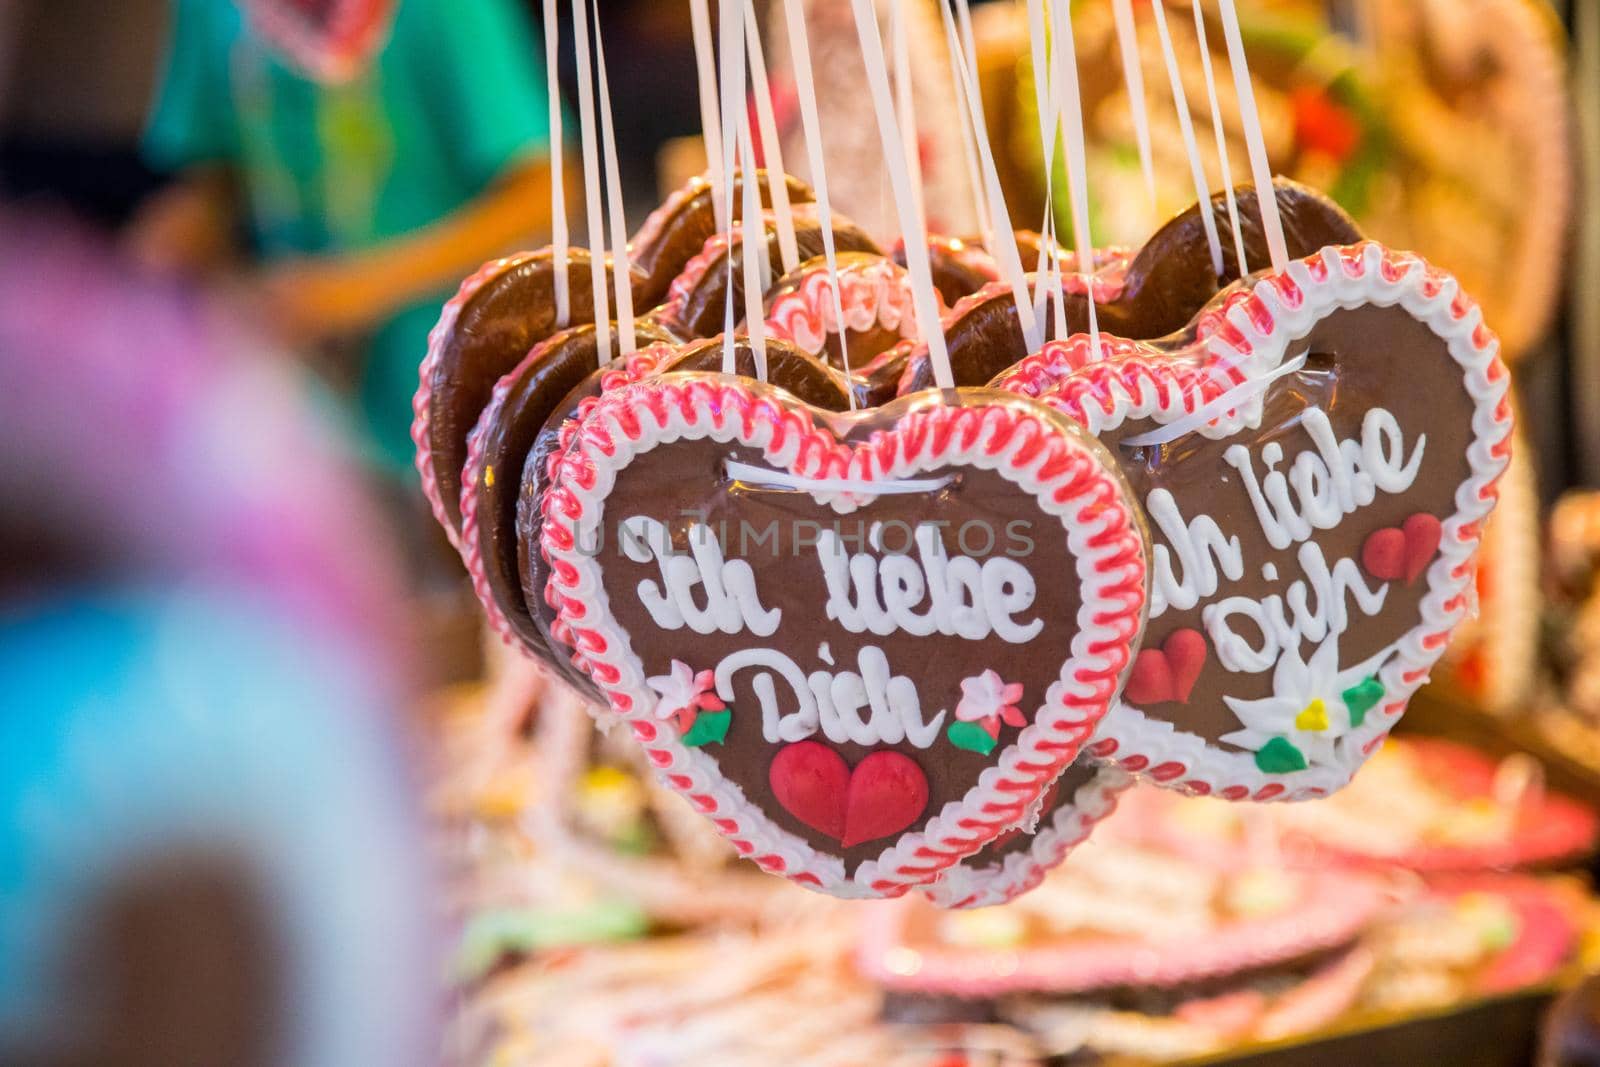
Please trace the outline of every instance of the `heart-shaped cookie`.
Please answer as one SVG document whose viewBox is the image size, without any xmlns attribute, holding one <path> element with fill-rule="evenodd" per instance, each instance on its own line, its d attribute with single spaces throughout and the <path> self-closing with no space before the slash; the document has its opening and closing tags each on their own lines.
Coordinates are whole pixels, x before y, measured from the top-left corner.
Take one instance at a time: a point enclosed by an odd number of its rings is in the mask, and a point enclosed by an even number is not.
<svg viewBox="0 0 1600 1067">
<path fill-rule="evenodd" d="M 1110 358 L 1089 363 L 1086 337 L 1051 344 L 996 380 L 996 386 L 1045 398 L 1091 430 L 1116 453 L 1147 512 L 1153 545 L 1149 621 L 1141 661 L 1159 647 L 1161 662 L 1137 663 L 1125 694 L 1088 751 L 1173 786 L 1232 799 L 1300 798 L 1337 790 L 1390 730 L 1469 607 L 1474 552 L 1509 454 L 1512 418 L 1497 340 L 1454 280 L 1417 259 L 1371 243 L 1328 249 L 1233 291 L 1198 316 L 1189 343 L 1168 347 L 1115 340 Z M 1191 686 L 1179 667 L 1201 663 Z"/>
<path fill-rule="evenodd" d="M 1042 404 L 985 391 L 925 395 L 852 416 L 823 413 L 768 385 L 709 374 L 671 374 L 602 395 L 573 436 L 546 500 L 542 540 L 563 622 L 614 712 L 626 720 L 663 776 L 763 868 L 841 897 L 891 896 L 932 880 L 1018 823 L 1087 740 L 1130 664 L 1143 613 L 1145 573 L 1143 531 L 1121 475 L 1097 443 Z"/>
<path fill-rule="evenodd" d="M 1080 757 L 1052 783 L 1024 823 L 1006 832 L 975 855 L 954 867 L 923 892 L 931 901 L 943 908 L 971 908 L 1002 904 L 1036 887 L 1050 870 L 1062 863 L 1075 847 L 1087 839 L 1097 824 L 1115 811 L 1118 797 L 1134 784 L 1135 778 L 1119 769 Z"/>
</svg>

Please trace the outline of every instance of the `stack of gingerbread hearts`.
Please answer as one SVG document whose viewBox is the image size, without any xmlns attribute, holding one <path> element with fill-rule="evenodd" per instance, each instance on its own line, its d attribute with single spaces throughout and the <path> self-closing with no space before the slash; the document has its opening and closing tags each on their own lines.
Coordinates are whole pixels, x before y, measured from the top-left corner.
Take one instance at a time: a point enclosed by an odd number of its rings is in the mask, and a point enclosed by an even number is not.
<svg viewBox="0 0 1600 1067">
<path fill-rule="evenodd" d="M 463 557 L 493 628 L 583 692 L 607 724 L 622 723 L 661 778 L 761 868 L 839 897 L 895 896 L 917 888 L 945 907 L 999 903 L 1031 888 L 1107 815 L 1133 777 L 1233 800 L 1310 799 L 1339 789 L 1390 730 L 1469 607 L 1473 557 L 1508 451 L 1511 417 L 1497 342 L 1452 278 L 1368 240 L 1325 197 L 1286 181 L 1209 195 L 1133 251 L 1056 248 L 1049 233 L 958 239 L 926 235 L 903 188 L 907 159 L 882 128 L 905 236 L 891 254 L 830 207 L 825 189 L 751 167 L 749 118 L 724 108 L 725 165 L 670 198 L 628 242 L 612 214 L 612 252 L 557 247 L 488 264 L 446 306 L 422 367 L 414 431 L 424 488 Z M 1221 249 L 1212 219 L 1237 217 L 1235 247 Z M 1025 248 L 1041 270 L 1018 274 Z"/>
<path fill-rule="evenodd" d="M 1094 295 L 1108 319 L 1126 306 L 1127 331 L 1093 361 L 1080 335 L 1016 359 L 1015 306 L 984 314 L 983 297 L 961 301 L 944 322 L 958 376 L 1004 368 L 982 391 L 925 393 L 840 416 L 872 389 L 814 356 L 842 331 L 828 310 L 828 272 L 814 264 L 772 286 L 768 313 L 796 342 L 767 341 L 767 382 L 756 382 L 749 342 L 739 348 L 744 380 L 718 375 L 719 343 L 678 340 L 669 306 L 653 344 L 600 366 L 590 324 L 551 333 L 536 255 L 502 262 L 464 286 L 435 335 L 418 404 L 419 451 L 441 515 L 462 515 L 458 535 L 486 609 L 523 646 L 627 719 L 669 781 L 766 867 L 835 890 L 890 892 L 938 877 L 946 900 L 1012 894 L 1087 830 L 1083 788 L 1102 809 L 1116 775 L 1082 762 L 1057 779 L 1087 741 L 1089 755 L 1192 791 L 1235 797 L 1313 796 L 1336 789 L 1386 733 L 1465 610 L 1471 556 L 1505 453 L 1504 375 L 1474 309 L 1446 277 L 1370 243 L 1323 250 L 1190 310 L 1190 325 L 1164 339 L 1182 289 L 1206 280 L 1156 253 L 1186 225 L 1177 219 Z M 887 258 L 860 252 L 840 270 L 851 360 L 900 333 L 910 303 Z M 1284 210 L 1323 214 L 1308 243 L 1348 225 L 1325 200 L 1285 185 Z"/>
</svg>

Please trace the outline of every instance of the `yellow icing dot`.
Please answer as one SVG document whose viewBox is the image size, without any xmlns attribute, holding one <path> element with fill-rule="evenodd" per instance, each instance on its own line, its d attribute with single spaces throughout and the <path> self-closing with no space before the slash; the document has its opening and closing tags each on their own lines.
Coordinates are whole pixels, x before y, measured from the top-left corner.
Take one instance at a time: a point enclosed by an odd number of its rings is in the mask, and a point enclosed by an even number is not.
<svg viewBox="0 0 1600 1067">
<path fill-rule="evenodd" d="M 492 488 L 494 484 L 494 470 L 493 465 L 487 465 L 484 470 L 485 486 Z"/>
<path fill-rule="evenodd" d="M 1329 727 L 1329 721 L 1324 701 L 1320 698 L 1315 698 L 1300 712 L 1295 721 L 1296 728 L 1303 731 L 1318 732 L 1325 730 Z"/>
</svg>

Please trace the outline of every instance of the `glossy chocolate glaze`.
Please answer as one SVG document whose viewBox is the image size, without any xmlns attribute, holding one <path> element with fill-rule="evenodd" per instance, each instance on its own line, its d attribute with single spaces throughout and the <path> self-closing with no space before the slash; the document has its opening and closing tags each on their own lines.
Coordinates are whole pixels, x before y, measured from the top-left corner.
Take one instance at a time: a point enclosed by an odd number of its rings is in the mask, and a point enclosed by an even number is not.
<svg viewBox="0 0 1600 1067">
<path fill-rule="evenodd" d="M 1099 330 L 1126 339 L 1154 339 L 1183 330 L 1220 288 L 1212 263 L 1198 204 L 1163 225 L 1136 254 L 1127 268 L 1125 283 L 1113 301 L 1097 303 Z M 957 386 L 982 385 L 1028 354 L 1011 292 L 996 290 L 990 297 L 968 306 L 945 328 L 952 370 Z M 1354 243 L 1362 237 L 1348 215 L 1328 198 L 1298 183 L 1278 178 L 1275 190 L 1290 258 L 1306 257 L 1324 246 Z M 1245 185 L 1236 190 L 1249 267 L 1257 270 L 1269 264 L 1254 186 Z M 1225 281 L 1239 277 L 1227 221 L 1225 194 L 1219 193 L 1210 199 L 1221 229 Z M 902 394 L 933 387 L 933 377 L 924 352 L 911 356 L 900 390 Z M 1069 292 L 1064 303 L 1070 332 L 1088 330 L 1088 296 Z M 1047 340 L 1055 334 L 1048 315 L 1044 323 Z"/>
<path fill-rule="evenodd" d="M 519 638 L 540 658 L 565 661 L 565 657 L 552 657 L 524 601 L 517 557 L 517 504 L 523 467 L 542 427 L 568 394 L 598 369 L 598 335 L 594 324 L 585 324 L 564 330 L 537 345 L 510 374 L 505 402 L 496 409 L 492 406 L 480 428 L 483 463 L 477 478 L 477 545 L 484 571 L 497 606 Z M 677 340 L 673 335 L 656 324 L 636 323 L 636 341 L 640 346 Z M 613 325 L 611 340 L 612 359 L 620 356 L 620 339 Z"/>
<path fill-rule="evenodd" d="M 732 258 L 731 289 L 735 303 L 736 321 L 743 318 L 743 251 L 739 231 L 735 231 L 734 243 L 718 251 L 692 287 L 668 312 L 685 333 L 699 337 L 710 337 L 722 332 L 725 324 L 726 302 L 730 286 L 729 269 L 730 247 Z M 801 262 L 823 253 L 822 231 L 815 214 L 807 205 L 800 205 L 794 212 L 795 234 Z M 878 254 L 880 250 L 872 238 L 846 217 L 835 213 L 832 218 L 835 245 L 838 252 L 862 252 Z M 775 225 L 770 217 L 766 221 L 769 262 L 777 265 L 781 260 Z"/>
<path fill-rule="evenodd" d="M 496 382 L 520 363 L 534 345 L 556 332 L 552 251 L 548 248 L 509 258 L 504 268 L 480 287 L 461 308 L 453 328 L 443 340 L 430 376 L 428 433 L 437 488 L 453 527 L 460 529 L 459 499 L 462 470 L 467 456 L 467 438 L 490 399 Z M 592 323 L 594 314 L 589 252 L 572 247 L 567 258 L 571 324 Z"/>
<path fill-rule="evenodd" d="M 1426 434 L 1422 463 L 1412 488 L 1397 496 L 1378 490 L 1373 502 L 1348 515 L 1334 528 L 1313 534 L 1330 569 L 1344 558 L 1360 563 L 1363 541 L 1376 529 L 1399 525 L 1419 511 L 1443 520 L 1455 512 L 1454 494 L 1470 472 L 1465 450 L 1472 433 L 1473 402 L 1464 389 L 1461 371 L 1438 336 L 1402 308 L 1368 306 L 1335 311 L 1289 348 L 1285 362 L 1307 353 L 1305 367 L 1272 383 L 1267 392 L 1260 426 L 1216 441 L 1194 432 L 1165 445 L 1129 450 L 1119 441 L 1155 427 L 1155 420 L 1134 420 L 1101 435 L 1119 462 L 1142 506 L 1157 488 L 1171 492 L 1186 523 L 1205 513 L 1215 519 L 1225 536 L 1238 536 L 1244 563 L 1242 581 L 1223 581 L 1218 592 L 1185 611 L 1174 607 L 1149 620 L 1143 647 L 1159 648 L 1174 631 L 1188 627 L 1206 635 L 1208 657 L 1188 701 L 1141 705 L 1141 711 L 1234 752 L 1239 749 L 1219 739 L 1244 725 L 1222 698 L 1257 699 L 1273 694 L 1273 673 L 1228 672 L 1220 663 L 1202 616 L 1205 608 L 1233 595 L 1259 601 L 1272 593 L 1287 597 L 1288 586 L 1306 574 L 1297 557 L 1300 544 L 1277 550 L 1268 543 L 1239 472 L 1223 460 L 1231 445 L 1247 446 L 1259 478 L 1265 471 L 1262 450 L 1270 442 L 1283 447 L 1278 471 L 1292 470 L 1299 455 L 1316 450 L 1301 421 L 1311 406 L 1326 411 L 1338 440 L 1360 440 L 1362 421 L 1372 408 L 1386 408 L 1398 419 L 1408 456 Z M 1381 615 L 1366 617 L 1347 595 L 1350 624 L 1337 645 L 1340 670 L 1372 657 L 1420 623 L 1419 608 L 1428 585 L 1420 578 L 1415 582 L 1391 581 Z M 1256 625 L 1235 614 L 1232 629 L 1256 648 L 1263 637 Z M 1299 654 L 1308 662 L 1316 646 L 1303 640 Z M 1170 546 L 1169 540 L 1152 525 L 1153 544 Z M 1375 590 L 1381 583 L 1362 568 L 1362 578 Z M 1264 576 L 1268 565 L 1277 571 L 1275 581 Z"/>
<path fill-rule="evenodd" d="M 715 667 L 726 655 L 756 646 L 779 648 L 803 670 L 858 671 L 857 652 L 870 645 L 884 650 L 891 673 L 913 678 L 926 720 L 946 709 L 938 739 L 927 749 L 909 743 L 867 745 L 829 742 L 820 731 L 810 738 L 834 748 L 852 768 L 872 751 L 900 751 L 921 767 L 929 783 L 929 803 L 906 832 L 920 828 L 948 802 L 959 800 L 1004 749 L 984 755 L 954 746 L 943 733 L 961 696 L 960 682 L 990 667 L 1025 687 L 1021 706 L 1030 720 L 1069 653 L 1081 602 L 1078 582 L 1049 580 L 1076 572 L 1060 521 L 1040 513 L 1033 498 L 995 472 L 959 465 L 918 474 L 918 478 L 950 476 L 950 484 L 935 493 L 885 494 L 844 517 L 818 504 L 809 493 L 730 478 L 723 467 L 728 459 L 768 467 L 759 450 L 708 439 L 680 442 L 642 452 L 618 473 L 602 519 L 607 534 L 599 554 L 607 603 L 648 676 L 666 674 L 673 659 L 684 660 L 696 671 Z M 892 532 L 938 522 L 950 558 L 1014 557 L 1037 578 L 1037 595 L 1024 617 L 1043 621 L 1041 632 L 1024 646 L 940 635 L 851 633 L 825 617 L 826 590 L 813 541 L 817 529 L 838 525 L 848 551 L 869 551 L 865 532 L 881 520 Z M 658 576 L 658 563 L 635 563 L 622 552 L 614 535 L 619 523 L 634 515 L 651 516 L 666 526 L 676 552 L 687 552 L 690 513 L 698 514 L 719 536 L 726 559 L 743 559 L 752 567 L 761 605 L 782 610 L 780 629 L 771 637 L 658 629 L 638 599 L 638 582 Z M 843 848 L 839 841 L 797 820 L 778 802 L 769 783 L 769 767 L 782 746 L 763 737 L 761 704 L 752 682 L 762 671 L 747 668 L 734 674 L 731 724 L 724 743 L 701 748 L 750 799 L 782 826 L 826 854 L 841 856 L 848 872 L 882 852 L 894 839 L 883 838 Z M 883 408 L 828 420 L 848 439 L 860 443 L 919 405 L 961 401 L 927 394 Z M 998 534 L 990 546 L 972 529 L 963 550 L 960 530 L 973 521 Z M 780 708 L 792 711 L 795 699 L 780 679 L 776 685 Z M 999 745 L 1013 744 L 1020 730 L 1001 724 Z M 899 533 L 884 548 L 899 552 Z"/>
<path fill-rule="evenodd" d="M 630 249 L 633 267 L 645 277 L 640 292 L 640 306 L 651 306 L 663 299 L 671 282 L 716 231 L 711 182 L 705 176 L 697 176 L 673 196 L 678 202 L 663 205 L 661 216 L 651 218 L 634 237 Z M 786 175 L 785 181 L 790 204 L 811 203 L 815 198 L 813 190 L 799 179 Z M 734 178 L 732 196 L 732 218 L 737 221 L 742 215 L 743 175 L 738 173 Z M 771 208 L 770 176 L 766 170 L 757 170 L 757 182 L 763 208 Z"/>
</svg>

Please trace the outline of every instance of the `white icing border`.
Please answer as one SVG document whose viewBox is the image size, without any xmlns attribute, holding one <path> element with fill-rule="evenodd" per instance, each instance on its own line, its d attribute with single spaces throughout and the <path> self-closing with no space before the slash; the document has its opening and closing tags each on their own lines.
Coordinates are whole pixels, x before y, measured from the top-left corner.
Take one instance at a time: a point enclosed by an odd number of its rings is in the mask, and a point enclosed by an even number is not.
<svg viewBox="0 0 1600 1067">
<path fill-rule="evenodd" d="M 1017 823 L 1059 772 L 1075 758 L 1119 689 L 1143 625 L 1147 551 L 1139 519 L 1121 475 L 1063 419 L 1041 405 L 991 392 L 964 391 L 964 404 L 950 405 L 935 393 L 905 406 L 894 429 L 850 447 L 819 422 L 819 414 L 770 386 L 711 374 L 673 374 L 606 394 L 580 427 L 546 496 L 543 543 L 561 599 L 560 614 L 615 713 L 630 724 L 666 783 L 686 795 L 745 854 L 765 869 L 839 897 L 899 896 L 913 886 L 925 884 Z M 685 746 L 650 714 L 656 701 L 624 630 L 611 615 L 597 560 L 577 547 L 592 543 L 617 474 L 639 455 L 663 444 L 702 438 L 760 449 L 766 462 L 804 477 L 835 476 L 877 481 L 899 479 L 956 462 L 995 472 L 1034 496 L 1043 514 L 1059 517 L 1084 592 L 1070 654 L 1032 721 L 958 801 L 948 802 L 920 831 L 898 835 L 882 853 L 847 877 L 844 863 L 780 827 L 722 774 L 713 755 Z M 814 494 L 819 504 L 844 515 L 859 505 L 858 494 L 824 491 Z"/>
</svg>

